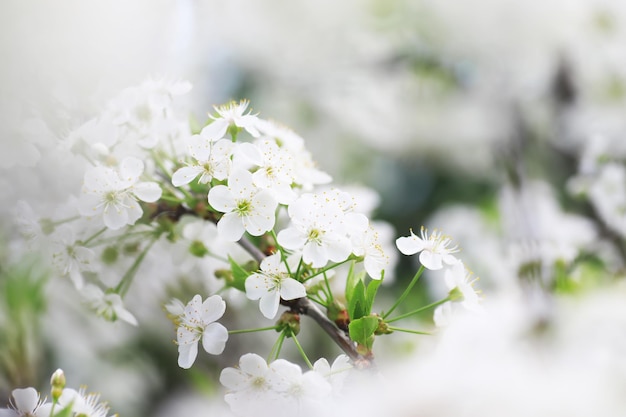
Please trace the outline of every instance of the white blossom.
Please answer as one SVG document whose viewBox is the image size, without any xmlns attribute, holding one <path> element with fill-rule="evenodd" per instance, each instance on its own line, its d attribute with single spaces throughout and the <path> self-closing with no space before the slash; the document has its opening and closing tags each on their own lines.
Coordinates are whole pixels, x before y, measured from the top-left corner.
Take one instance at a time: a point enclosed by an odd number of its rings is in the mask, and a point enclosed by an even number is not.
<svg viewBox="0 0 626 417">
<path fill-rule="evenodd" d="M 245 129 L 252 136 L 257 137 L 260 135 L 257 127 L 259 119 L 250 113 L 244 114 L 249 104 L 248 100 L 243 100 L 238 103 L 233 102 L 214 108 L 218 115 L 217 117 L 212 116 L 213 122 L 204 128 L 206 130 L 206 134 L 212 137 L 224 137 L 230 127 L 234 126 Z"/>
<path fill-rule="evenodd" d="M 451 254 L 458 252 L 457 246 L 448 247 L 451 243 L 451 239 L 435 229 L 429 237 L 426 229 L 423 226 L 420 233 L 421 237 L 416 236 L 411 229 L 410 236 L 397 238 L 396 244 L 401 253 L 408 255 L 412 255 L 416 253 L 420 253 L 419 258 L 420 263 L 426 268 L 432 270 L 438 270 L 443 268 L 443 263 L 451 265 L 459 261 Z"/>
<path fill-rule="evenodd" d="M 187 369 L 192 366 L 197 356 L 198 350 L 198 342 L 202 339 L 202 346 L 206 352 L 217 356 L 223 352 L 228 336 L 228 332 L 224 325 L 215 322 L 222 317 L 226 309 L 226 305 L 222 298 L 217 294 L 207 298 L 203 303 L 201 295 L 195 295 L 191 301 L 185 306 L 183 315 L 179 317 L 180 324 L 177 330 L 177 340 L 179 356 L 178 361 L 178 365 L 182 368 Z"/>
<path fill-rule="evenodd" d="M 41 399 L 39 393 L 31 387 L 20 389 L 20 388 L 12 390 L 12 399 L 8 408 L 0 409 L 0 417 L 49 417 L 51 411 L 52 403 L 48 403 L 45 399 Z"/>
<path fill-rule="evenodd" d="M 201 135 L 194 135 L 189 142 L 189 153 L 193 158 L 196 161 L 179 169 L 173 174 L 172 179 L 173 185 L 178 187 L 187 184 L 199 176 L 198 182 L 202 184 L 206 184 L 210 182 L 212 178 L 223 180 L 227 177 L 230 171 L 231 163 L 230 157 L 235 144 L 231 141 L 224 139 L 213 141 L 206 140 Z"/>
<path fill-rule="evenodd" d="M 290 277 L 287 269 L 281 258 L 282 254 L 279 252 L 265 258 L 261 263 L 261 272 L 250 275 L 245 282 L 246 296 L 252 300 L 260 299 L 259 307 L 261 312 L 266 318 L 271 319 L 275 317 L 280 303 L 280 299 L 291 300 L 306 296 L 306 288 L 302 283 Z"/>
<path fill-rule="evenodd" d="M 277 203 L 269 191 L 261 189 L 254 185 L 252 175 L 248 170 L 235 169 L 228 178 L 228 185 L 219 185 L 210 189 L 208 196 L 209 204 L 218 211 L 225 213 L 217 224 L 218 232 L 225 240 L 232 241 L 240 240 L 245 230 L 253 236 L 259 236 L 273 228 L 275 221 L 275 212 Z"/>
<path fill-rule="evenodd" d="M 81 215 L 89 217 L 102 215 L 104 223 L 107 227 L 114 230 L 119 229 L 126 225 L 132 225 L 140 218 L 143 212 L 137 200 L 148 202 L 154 202 L 160 198 L 162 191 L 158 184 L 154 182 L 138 182 L 144 168 L 143 161 L 133 157 L 128 157 L 121 162 L 119 171 L 103 166 L 97 166 L 86 172 L 83 184 L 82 193 L 78 202 L 78 208 Z"/>
<path fill-rule="evenodd" d="M 288 211 L 291 222 L 290 226 L 280 231 L 277 237 L 280 245 L 289 250 L 302 250 L 304 262 L 316 268 L 325 266 L 328 261 L 340 262 L 346 260 L 352 250 L 351 242 L 347 236 L 348 226 L 341 204 L 332 193 L 325 192 L 318 194 L 304 194 L 295 201 L 289 205 Z"/>
<path fill-rule="evenodd" d="M 101 316 L 110 321 L 122 320 L 132 325 L 137 326 L 138 324 L 136 318 L 124 307 L 123 302 L 119 294 L 115 293 L 105 293 L 98 287 L 91 284 L 83 286 L 81 293 L 89 306 L 95 311 L 97 315 Z"/>
</svg>

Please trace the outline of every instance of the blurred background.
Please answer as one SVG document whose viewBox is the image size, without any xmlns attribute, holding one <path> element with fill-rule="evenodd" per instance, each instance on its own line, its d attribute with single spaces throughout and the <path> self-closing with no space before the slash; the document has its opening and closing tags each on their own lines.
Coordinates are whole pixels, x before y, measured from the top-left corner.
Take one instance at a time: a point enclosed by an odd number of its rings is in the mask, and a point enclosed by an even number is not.
<svg viewBox="0 0 626 417">
<path fill-rule="evenodd" d="M 59 366 L 67 372 L 69 382 L 87 384 L 123 415 L 164 415 L 197 403 L 212 408 L 209 398 L 188 393 L 215 393 L 218 370 L 234 364 L 243 347 L 222 358 L 199 358 L 199 365 L 186 372 L 177 367 L 173 329 L 161 309 L 165 294 L 157 292 L 151 308 L 129 307 L 145 325 L 137 330 L 123 323 L 109 323 L 88 314 L 67 292 L 47 284 L 45 267 L 30 259 L 14 265 L 10 259 L 17 200 L 26 200 L 39 215 L 52 212 L 80 189 L 83 171 L 73 165 L 57 147 L 75 129 L 98 113 L 119 91 L 154 75 L 192 82 L 193 89 L 181 102 L 194 119 L 204 120 L 213 107 L 233 99 L 249 99 L 254 113 L 287 125 L 303 137 L 316 162 L 341 185 L 374 189 L 372 216 L 393 226 L 392 240 L 422 226 L 442 229 L 460 245 L 463 260 L 481 280 L 479 286 L 486 295 L 537 288 L 544 295 L 528 297 L 533 314 L 545 319 L 549 294 L 577 292 L 621 277 L 625 253 L 626 177 L 623 173 L 626 87 L 626 3 L 619 0 L 466 0 L 315 0 L 201 1 L 197 0 L 81 1 L 8 1 L 0 4 L 0 159 L 4 250 L 0 350 L 3 372 L 0 376 L 0 399 L 7 398 L 12 387 L 30 385 L 46 390 L 48 376 Z M 398 292 L 417 266 L 409 257 L 399 257 L 390 293 Z M 436 297 L 441 288 L 421 282 L 421 299 Z M 381 347 L 382 352 L 403 350 L 402 344 Z M 608 163 L 620 168 L 607 173 Z"/>
</svg>

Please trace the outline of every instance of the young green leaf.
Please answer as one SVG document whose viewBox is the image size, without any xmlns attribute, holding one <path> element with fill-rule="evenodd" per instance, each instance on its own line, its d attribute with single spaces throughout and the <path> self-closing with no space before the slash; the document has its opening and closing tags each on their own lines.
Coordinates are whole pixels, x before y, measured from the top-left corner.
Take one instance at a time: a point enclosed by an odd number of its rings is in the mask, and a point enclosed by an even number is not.
<svg viewBox="0 0 626 417">
<path fill-rule="evenodd" d="M 350 322 L 349 327 L 349 337 L 358 344 L 366 347 L 369 352 L 373 345 L 375 332 L 378 327 L 378 317 L 374 316 L 365 316 Z"/>
<path fill-rule="evenodd" d="M 353 289 L 351 294 L 350 294 L 348 306 L 348 313 L 351 320 L 355 320 L 360 318 L 368 314 L 367 309 L 365 287 L 363 281 L 359 279 Z"/>
</svg>

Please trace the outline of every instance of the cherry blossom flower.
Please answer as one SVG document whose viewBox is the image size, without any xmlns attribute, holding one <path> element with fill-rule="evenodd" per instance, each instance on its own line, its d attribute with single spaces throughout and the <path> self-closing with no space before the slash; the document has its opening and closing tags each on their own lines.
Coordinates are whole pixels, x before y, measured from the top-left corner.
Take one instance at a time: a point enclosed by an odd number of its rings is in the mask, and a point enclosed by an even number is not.
<svg viewBox="0 0 626 417">
<path fill-rule="evenodd" d="M 450 265 L 457 263 L 458 259 L 451 254 L 458 252 L 457 246 L 452 247 L 448 247 L 451 243 L 450 238 L 441 234 L 437 229 L 428 237 L 428 230 L 422 227 L 420 233 L 421 237 L 416 236 L 411 229 L 411 235 L 406 237 L 401 237 L 396 240 L 396 244 L 401 253 L 408 255 L 412 255 L 420 252 L 419 259 L 420 263 L 425 267 L 431 270 L 438 270 L 443 268 L 443 263 Z"/>
<path fill-rule="evenodd" d="M 321 375 L 313 370 L 303 373 L 299 366 L 283 359 L 279 359 L 269 364 L 270 368 L 273 372 L 270 375 L 270 383 L 273 390 L 281 394 L 280 416 L 298 415 L 303 416 L 311 416 L 324 415 L 325 407 L 329 407 L 328 401 L 332 391 L 330 383 Z"/>
<path fill-rule="evenodd" d="M 313 365 L 313 370 L 328 380 L 331 386 L 333 395 L 340 395 L 344 387 L 345 381 L 353 367 L 348 356 L 344 354 L 340 354 L 333 362 L 331 366 L 326 358 L 319 358 Z"/>
<path fill-rule="evenodd" d="M 215 186 L 209 191 L 208 198 L 209 204 L 218 211 L 225 213 L 216 226 L 221 237 L 229 241 L 236 241 L 240 239 L 245 231 L 254 236 L 259 236 L 273 228 L 275 221 L 275 211 L 278 204 L 269 191 L 261 189 L 254 185 L 252 175 L 249 171 L 235 168 L 228 179 L 228 186 L 222 185 Z"/>
<path fill-rule="evenodd" d="M 206 352 L 217 356 L 223 352 L 228 336 L 228 330 L 221 324 L 216 322 L 224 313 L 227 305 L 219 295 L 214 295 L 208 298 L 203 303 L 201 295 L 195 295 L 191 301 L 184 307 L 184 314 L 180 317 L 180 324 L 177 331 L 177 340 L 179 356 L 178 361 L 178 365 L 182 368 L 187 369 L 192 366 L 197 356 L 198 350 L 198 341 L 202 340 L 202 346 Z"/>
<path fill-rule="evenodd" d="M 289 277 L 287 269 L 281 258 L 282 254 L 279 252 L 265 258 L 261 263 L 261 272 L 250 275 L 245 281 L 246 295 L 249 299 L 254 300 L 260 299 L 259 307 L 261 312 L 266 318 L 271 319 L 276 316 L 281 298 L 285 300 L 292 300 L 306 296 L 306 289 L 304 285 L 293 278 Z"/>
<path fill-rule="evenodd" d="M 229 391 L 224 398 L 235 414 L 244 416 L 257 414 L 262 411 L 261 415 L 270 410 L 274 407 L 278 408 L 279 395 L 273 391 L 270 382 L 270 377 L 272 372 L 265 359 L 256 354 L 250 353 L 241 356 L 239 362 L 239 366 L 236 368 L 231 367 L 223 369 L 219 379 L 221 384 L 226 387 Z"/>
<path fill-rule="evenodd" d="M 288 211 L 291 222 L 290 226 L 280 231 L 277 237 L 280 245 L 289 250 L 302 250 L 304 262 L 316 268 L 325 266 L 329 260 L 336 262 L 345 261 L 352 251 L 352 245 L 347 236 L 347 225 L 345 221 L 345 215 L 339 201 L 331 194 L 324 193 L 316 194 L 307 193 L 301 196 L 289 206 Z"/>
<path fill-rule="evenodd" d="M 213 107 L 218 114 L 218 117 L 211 116 L 214 121 L 204 128 L 209 136 L 223 138 L 230 127 L 234 126 L 245 129 L 248 133 L 254 137 L 258 137 L 260 134 L 257 127 L 259 120 L 256 116 L 249 113 L 244 114 L 249 104 L 248 100 L 243 100 L 238 103 L 233 101 L 225 105 L 218 107 Z"/>
<path fill-rule="evenodd" d="M 119 294 L 115 293 L 104 293 L 99 287 L 89 284 L 82 288 L 81 293 L 87 303 L 96 313 L 98 315 L 110 321 L 122 320 L 132 325 L 137 326 L 138 324 L 136 318 L 124 307 L 123 302 Z"/>
<path fill-rule="evenodd" d="M 268 189 L 280 204 L 290 204 L 297 196 L 291 187 L 295 180 L 293 159 L 291 155 L 283 149 L 278 146 L 274 140 L 266 139 L 261 139 L 253 143 L 242 143 L 239 148 L 239 154 L 245 157 L 258 167 L 253 174 L 254 184 L 261 188 Z"/>
<path fill-rule="evenodd" d="M 311 189 L 314 185 L 329 184 L 332 180 L 331 176 L 324 172 L 318 169 L 310 153 L 305 147 L 305 143 L 304 139 L 288 128 L 280 125 L 274 122 L 260 119 L 257 126 L 259 130 L 266 137 L 274 140 L 279 147 L 290 155 L 293 169 L 294 183 L 299 185 L 306 189 Z"/>
<path fill-rule="evenodd" d="M 83 271 L 94 271 L 93 261 L 95 260 L 95 253 L 90 249 L 80 245 L 75 239 L 73 229 L 66 225 L 61 225 L 55 232 L 52 243 L 53 247 L 53 263 L 62 276 L 68 276 L 72 281 L 75 287 L 80 290 L 83 286 Z"/>
<path fill-rule="evenodd" d="M 62 409 L 71 405 L 74 415 L 83 417 L 107 417 L 110 408 L 106 402 L 100 402 L 100 394 L 96 393 L 86 393 L 86 387 L 82 387 L 77 391 L 71 388 L 64 388 L 58 403 Z"/>
<path fill-rule="evenodd" d="M 462 261 L 460 261 L 445 270 L 444 281 L 449 291 L 455 293 L 459 300 L 451 300 L 454 301 L 459 301 L 463 307 L 471 311 L 480 311 L 480 298 L 477 293 L 472 284 L 478 279 L 476 278 L 471 281 L 472 275 L 466 268 Z"/>
<path fill-rule="evenodd" d="M 371 225 L 366 231 L 358 235 L 352 236 L 352 240 L 354 248 L 353 253 L 358 256 L 363 256 L 364 260 L 363 262 L 366 272 L 374 279 L 380 280 L 383 276 L 383 273 L 390 263 L 390 258 L 384 251 L 379 239 L 378 233 Z"/>
<path fill-rule="evenodd" d="M 90 170 L 85 174 L 82 193 L 78 203 L 78 208 L 81 215 L 89 217 L 102 215 L 104 223 L 107 227 L 114 230 L 119 229 L 126 225 L 132 225 L 141 217 L 143 211 L 137 201 L 153 202 L 159 199 L 162 192 L 158 184 L 153 182 L 138 182 L 139 178 L 143 171 L 144 165 L 142 161 L 132 156 L 121 161 L 119 171 L 103 166 L 98 166 Z"/>
<path fill-rule="evenodd" d="M 212 178 L 223 180 L 227 177 L 230 171 L 231 163 L 230 157 L 235 145 L 232 141 L 222 139 L 215 141 L 206 140 L 199 135 L 196 135 L 191 138 L 188 146 L 190 155 L 194 158 L 195 162 L 179 169 L 172 175 L 172 182 L 174 186 L 179 186 L 187 184 L 199 176 L 198 182 L 202 184 L 206 184 L 210 182 Z"/>
<path fill-rule="evenodd" d="M 52 403 L 47 403 L 45 399 L 41 399 L 39 393 L 32 387 L 17 389 L 12 390 L 12 399 L 10 402 L 9 408 L 0 409 L 0 417 L 49 417 L 51 411 Z"/>
</svg>

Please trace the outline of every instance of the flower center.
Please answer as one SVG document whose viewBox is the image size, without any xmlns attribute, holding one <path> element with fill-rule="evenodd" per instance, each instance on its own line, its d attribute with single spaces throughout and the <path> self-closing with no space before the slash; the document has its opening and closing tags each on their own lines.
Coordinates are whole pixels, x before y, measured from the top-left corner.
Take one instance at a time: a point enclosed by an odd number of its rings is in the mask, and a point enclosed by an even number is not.
<svg viewBox="0 0 626 417">
<path fill-rule="evenodd" d="M 307 241 L 309 242 L 313 242 L 319 245 L 321 244 L 321 240 L 324 233 L 324 231 L 317 229 L 312 229 L 308 232 Z"/>
<path fill-rule="evenodd" d="M 250 214 L 251 207 L 252 205 L 250 201 L 248 200 L 240 200 L 237 202 L 237 206 L 234 211 L 240 216 L 246 216 Z"/>
</svg>

